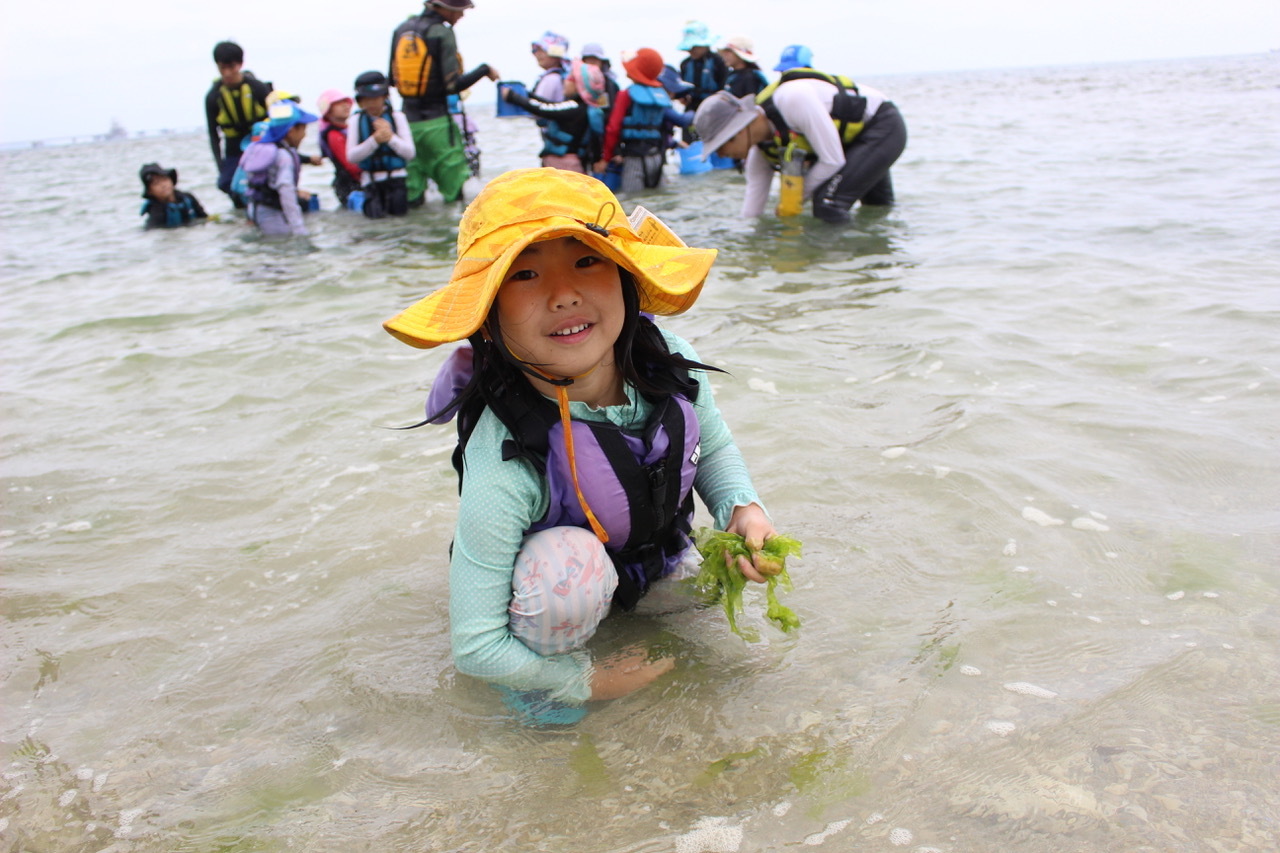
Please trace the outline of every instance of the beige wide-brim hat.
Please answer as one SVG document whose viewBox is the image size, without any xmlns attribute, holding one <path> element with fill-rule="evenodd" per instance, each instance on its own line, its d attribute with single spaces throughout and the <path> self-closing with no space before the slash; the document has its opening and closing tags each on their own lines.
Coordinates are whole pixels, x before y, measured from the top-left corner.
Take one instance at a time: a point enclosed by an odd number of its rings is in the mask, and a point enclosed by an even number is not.
<svg viewBox="0 0 1280 853">
<path fill-rule="evenodd" d="M 490 182 L 468 207 L 459 226 L 457 259 L 450 282 L 382 324 L 389 333 L 411 346 L 427 348 L 468 338 L 482 327 L 514 259 L 532 243 L 571 235 L 634 275 L 639 295 L 639 310 L 659 315 L 676 315 L 688 309 L 696 301 L 717 253 L 713 250 L 646 242 L 631 226 L 614 194 L 598 178 L 548 167 L 509 171 Z"/>
<path fill-rule="evenodd" d="M 740 58 L 743 62 L 752 63 L 759 62 L 754 54 L 754 41 L 745 35 L 735 35 L 727 38 L 720 50 L 730 50 Z"/>
</svg>

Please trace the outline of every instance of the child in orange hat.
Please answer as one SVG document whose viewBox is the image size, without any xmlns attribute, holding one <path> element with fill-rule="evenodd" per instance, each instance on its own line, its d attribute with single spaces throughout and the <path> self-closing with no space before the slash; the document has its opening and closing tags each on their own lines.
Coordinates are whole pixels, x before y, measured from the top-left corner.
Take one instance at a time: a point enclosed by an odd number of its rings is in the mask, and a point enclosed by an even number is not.
<svg viewBox="0 0 1280 853">
<path fill-rule="evenodd" d="M 680 314 L 694 303 L 714 259 L 716 250 L 689 248 L 655 219 L 636 230 L 602 181 L 556 168 L 510 171 L 491 182 L 466 210 L 458 232 L 458 258 L 450 282 L 383 325 L 398 339 L 420 348 L 467 340 L 450 355 L 431 389 L 426 424 L 457 418 L 459 439 L 454 455 L 461 496 L 450 569 L 450 617 L 455 663 L 460 671 L 503 687 L 508 702 L 534 723 L 567 723 L 581 718 L 585 701 L 616 698 L 642 687 L 672 668 L 675 661 L 633 647 L 595 662 L 584 646 L 611 607 L 631 611 L 646 594 L 687 570 L 695 488 L 719 527 L 759 545 L 775 534 L 706 380 L 707 368 L 687 342 L 657 327 L 651 316 Z M 753 582 L 765 580 L 753 561 L 739 557 L 738 569 Z"/>
<path fill-rule="evenodd" d="M 659 80 L 665 66 L 661 54 L 650 48 L 642 48 L 632 54 L 624 54 L 623 66 L 633 85 L 621 91 L 611 109 L 605 136 L 601 162 L 597 164 L 596 172 L 603 172 L 610 161 L 622 168 L 620 192 L 631 192 L 659 186 L 663 179 L 666 131 L 663 126 L 666 112 L 671 108 L 671 98 Z"/>
</svg>

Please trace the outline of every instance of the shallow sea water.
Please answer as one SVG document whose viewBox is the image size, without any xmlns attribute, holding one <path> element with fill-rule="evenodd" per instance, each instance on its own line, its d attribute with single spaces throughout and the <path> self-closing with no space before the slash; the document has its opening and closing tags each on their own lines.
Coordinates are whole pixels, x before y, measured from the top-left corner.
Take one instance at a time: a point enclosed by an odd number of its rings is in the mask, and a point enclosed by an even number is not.
<svg viewBox="0 0 1280 853">
<path fill-rule="evenodd" d="M 599 652 L 640 639 L 681 662 L 655 685 L 555 732 L 524 728 L 508 717 L 495 692 L 451 668 L 445 563 L 456 503 L 450 429 L 388 430 L 415 420 L 441 353 L 411 351 L 382 332 L 379 322 L 448 278 L 458 214 L 434 201 L 402 222 L 369 222 L 335 210 L 314 215 L 310 241 L 272 245 L 228 213 L 198 135 L 0 154 L 3 442 L 3 698 L 0 833 L 5 849 L 79 851 L 765 851 L 797 848 L 938 851 L 1260 851 L 1280 848 L 1280 322 L 1280 60 L 1262 56 L 872 79 L 903 109 L 912 139 L 894 174 L 901 203 L 836 230 L 812 221 L 737 221 L 742 179 L 730 171 L 683 177 L 641 200 L 692 243 L 722 250 L 699 304 L 667 324 L 728 373 L 713 384 L 778 527 L 806 543 L 787 601 L 804 621 L 789 637 L 763 624 L 756 644 L 732 636 L 717 609 L 609 620 L 594 644 Z M 138 229 L 136 168 L 160 160 L 224 220 L 170 234 Z M 534 126 L 476 105 L 487 176 L 533 163 Z M 327 168 L 303 182 L 324 191 Z"/>
</svg>

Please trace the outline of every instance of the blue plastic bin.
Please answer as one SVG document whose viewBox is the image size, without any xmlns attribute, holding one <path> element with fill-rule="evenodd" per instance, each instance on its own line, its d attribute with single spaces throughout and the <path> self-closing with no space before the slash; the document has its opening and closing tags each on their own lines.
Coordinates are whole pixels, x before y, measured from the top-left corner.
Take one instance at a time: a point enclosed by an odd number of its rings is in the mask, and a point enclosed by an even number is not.
<svg viewBox="0 0 1280 853">
<path fill-rule="evenodd" d="M 691 143 L 686 147 L 678 149 L 680 153 L 680 174 L 697 174 L 709 171 L 714 167 L 709 161 L 702 159 L 703 143 L 700 139 Z"/>
<path fill-rule="evenodd" d="M 527 90 L 523 83 L 516 81 L 499 81 L 497 85 L 499 94 L 497 100 L 497 117 L 530 117 L 529 113 L 521 107 L 507 102 L 501 96 L 501 87 L 507 87 L 519 94 L 527 96 Z"/>
<path fill-rule="evenodd" d="M 619 191 L 622 183 L 622 165 L 610 162 L 607 166 L 605 172 L 595 174 L 595 176 L 604 183 L 609 190 L 615 193 Z"/>
<path fill-rule="evenodd" d="M 708 159 L 708 163 L 712 169 L 731 169 L 735 167 L 735 162 L 732 158 L 728 158 L 712 153 Z M 701 141 L 697 144 L 701 145 Z"/>
</svg>

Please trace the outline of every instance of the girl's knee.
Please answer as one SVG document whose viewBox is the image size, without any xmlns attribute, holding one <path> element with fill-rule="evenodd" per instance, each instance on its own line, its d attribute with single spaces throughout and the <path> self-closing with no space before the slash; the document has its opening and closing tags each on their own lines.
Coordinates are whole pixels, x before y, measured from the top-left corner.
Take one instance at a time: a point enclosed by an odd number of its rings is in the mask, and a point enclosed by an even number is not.
<svg viewBox="0 0 1280 853">
<path fill-rule="evenodd" d="M 579 647 L 593 635 L 600 621 L 608 612 L 617 583 L 616 573 L 602 543 L 589 531 L 575 527 L 556 527 L 527 536 L 516 558 L 509 611 L 511 632 L 533 650 L 544 655 L 557 654 Z"/>
</svg>

